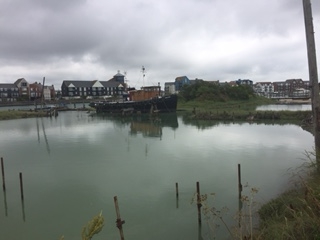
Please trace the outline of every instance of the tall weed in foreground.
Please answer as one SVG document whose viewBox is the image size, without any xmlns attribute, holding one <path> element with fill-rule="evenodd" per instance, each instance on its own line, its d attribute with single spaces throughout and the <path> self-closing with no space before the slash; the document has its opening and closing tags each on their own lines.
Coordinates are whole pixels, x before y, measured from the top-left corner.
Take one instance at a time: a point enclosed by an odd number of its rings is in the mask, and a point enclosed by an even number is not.
<svg viewBox="0 0 320 240">
<path fill-rule="evenodd" d="M 298 172 L 294 174 L 295 178 L 299 180 L 292 189 L 288 191 L 264 205 L 262 207 L 259 211 L 260 220 L 260 239 L 320 239 L 320 176 L 317 171 L 316 156 L 314 152 L 306 152 L 306 161 L 298 170 Z"/>
<path fill-rule="evenodd" d="M 104 225 L 104 219 L 102 215 L 102 212 L 100 212 L 100 214 L 96 216 L 93 217 L 91 221 L 88 222 L 86 226 L 84 226 L 81 233 L 82 239 L 83 240 L 90 240 L 92 239 L 94 235 L 98 234 L 102 229 Z M 60 239 L 60 240 L 64 240 L 65 239 L 63 235 Z"/>
<path fill-rule="evenodd" d="M 245 194 L 242 195 L 240 200 L 239 201 L 239 208 L 238 212 L 235 217 L 235 220 L 237 220 L 238 224 L 236 227 L 233 227 L 235 237 L 238 239 L 253 239 L 253 237 L 255 233 L 255 226 L 257 222 L 258 217 L 257 213 L 259 204 L 255 201 L 255 197 L 258 192 L 258 188 L 252 187 L 251 187 L 247 184 L 244 188 Z"/>
<path fill-rule="evenodd" d="M 215 193 L 206 194 L 202 195 L 201 194 L 199 198 L 196 192 L 191 202 L 193 204 L 201 204 L 201 209 L 204 219 L 210 230 L 210 237 L 214 239 L 216 238 L 216 233 L 221 224 L 225 229 L 229 233 L 230 239 L 253 239 L 254 233 L 254 226 L 256 222 L 257 214 L 257 208 L 258 204 L 254 200 L 256 195 L 258 192 L 258 188 L 251 188 L 247 185 L 243 188 L 247 194 L 241 196 L 241 199 L 239 199 L 239 208 L 234 217 L 234 224 L 229 225 L 225 219 L 229 211 L 228 207 L 223 207 L 220 209 L 218 209 L 209 203 L 209 197 L 215 198 Z"/>
</svg>

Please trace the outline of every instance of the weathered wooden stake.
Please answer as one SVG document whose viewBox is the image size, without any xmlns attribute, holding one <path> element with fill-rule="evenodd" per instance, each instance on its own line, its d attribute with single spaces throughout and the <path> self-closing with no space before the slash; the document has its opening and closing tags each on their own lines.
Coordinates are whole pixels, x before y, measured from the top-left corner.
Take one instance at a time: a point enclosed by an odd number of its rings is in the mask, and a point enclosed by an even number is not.
<svg viewBox="0 0 320 240">
<path fill-rule="evenodd" d="M 21 172 L 19 173 L 20 183 L 21 197 L 22 200 L 24 200 L 23 187 L 22 173 Z"/>
<path fill-rule="evenodd" d="M 198 240 L 203 240 L 204 238 L 202 236 L 202 227 L 200 223 L 198 226 Z"/>
<path fill-rule="evenodd" d="M 241 179 L 241 166 L 242 165 L 238 164 L 238 185 L 239 195 L 239 199 L 241 199 L 242 188 Z"/>
<path fill-rule="evenodd" d="M 178 183 L 176 183 L 176 208 L 179 208 L 179 196 Z"/>
<path fill-rule="evenodd" d="M 179 198 L 179 192 L 178 187 L 178 183 L 176 182 L 175 186 L 176 184 L 176 198 Z"/>
<path fill-rule="evenodd" d="M 25 213 L 24 200 L 21 201 L 22 205 L 22 216 L 24 223 L 26 218 L 25 216 Z"/>
<path fill-rule="evenodd" d="M 5 216 L 8 216 L 8 209 L 7 204 L 6 191 L 4 191 L 4 202 L 5 212 Z"/>
<path fill-rule="evenodd" d="M 124 236 L 122 226 L 125 222 L 124 220 L 121 220 L 119 207 L 118 203 L 117 196 L 114 196 L 114 200 L 116 212 L 117 217 L 116 222 L 116 227 L 119 229 L 121 240 L 124 240 Z"/>
<path fill-rule="evenodd" d="M 198 217 L 198 221 L 200 225 L 201 223 L 201 206 L 202 208 L 201 199 L 200 190 L 200 186 L 199 182 L 196 183 L 197 191 L 197 201 Z"/>
<path fill-rule="evenodd" d="M 4 164 L 2 156 L 1 158 L 1 162 L 2 176 L 3 188 L 4 192 L 6 190 L 5 183 L 5 179 L 4 168 Z"/>
</svg>

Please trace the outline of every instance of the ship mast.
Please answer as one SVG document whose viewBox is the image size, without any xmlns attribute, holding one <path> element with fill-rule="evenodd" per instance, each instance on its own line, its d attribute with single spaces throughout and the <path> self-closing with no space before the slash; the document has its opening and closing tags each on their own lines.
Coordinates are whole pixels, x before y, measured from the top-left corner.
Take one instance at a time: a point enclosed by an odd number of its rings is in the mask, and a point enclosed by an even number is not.
<svg viewBox="0 0 320 240">
<path fill-rule="evenodd" d="M 142 66 L 141 73 L 142 71 L 143 81 L 143 87 L 144 85 L 144 81 L 146 70 L 144 66 Z"/>
</svg>

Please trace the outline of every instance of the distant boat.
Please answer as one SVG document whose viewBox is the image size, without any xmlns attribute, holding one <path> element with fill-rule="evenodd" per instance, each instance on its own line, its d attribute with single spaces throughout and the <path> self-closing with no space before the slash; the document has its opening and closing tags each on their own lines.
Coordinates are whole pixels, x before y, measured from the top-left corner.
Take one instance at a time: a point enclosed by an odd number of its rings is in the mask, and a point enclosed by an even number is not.
<svg viewBox="0 0 320 240">
<path fill-rule="evenodd" d="M 120 102 L 112 101 L 105 101 L 91 102 L 89 105 L 90 107 L 95 108 L 97 113 L 124 113 L 122 114 L 131 113 L 145 113 L 168 112 L 175 112 L 177 107 L 177 95 L 160 96 L 160 86 L 155 87 L 153 86 L 151 87 L 142 87 L 141 90 L 135 90 L 129 91 L 129 100 Z"/>
<path fill-rule="evenodd" d="M 178 99 L 176 94 L 161 96 L 161 86 L 145 86 L 138 90 L 132 90 L 128 91 L 127 98 L 116 101 L 98 101 L 92 102 L 88 105 L 95 109 L 97 113 L 120 113 L 124 114 L 131 113 L 145 113 L 168 112 L 175 112 L 177 107 L 177 101 Z M 145 75 L 145 69 L 146 68 L 142 67 L 143 78 Z"/>
</svg>

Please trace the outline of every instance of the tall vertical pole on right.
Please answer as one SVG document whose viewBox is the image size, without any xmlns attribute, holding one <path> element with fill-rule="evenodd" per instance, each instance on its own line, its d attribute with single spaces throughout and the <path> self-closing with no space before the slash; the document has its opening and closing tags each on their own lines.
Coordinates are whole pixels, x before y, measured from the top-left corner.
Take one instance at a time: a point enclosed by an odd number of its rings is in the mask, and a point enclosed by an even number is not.
<svg viewBox="0 0 320 240">
<path fill-rule="evenodd" d="M 314 35 L 314 30 L 312 16 L 312 11 L 311 4 L 310 0 L 303 0 L 304 17 L 305 23 L 306 38 L 307 48 L 308 61 L 309 75 L 309 80 L 311 87 L 312 114 L 313 116 L 313 127 L 315 139 L 315 144 L 317 167 L 319 174 L 320 172 L 320 130 L 320 124 L 319 120 L 320 116 L 319 111 L 319 88 L 318 77 L 317 66 L 316 53 Z"/>
</svg>

